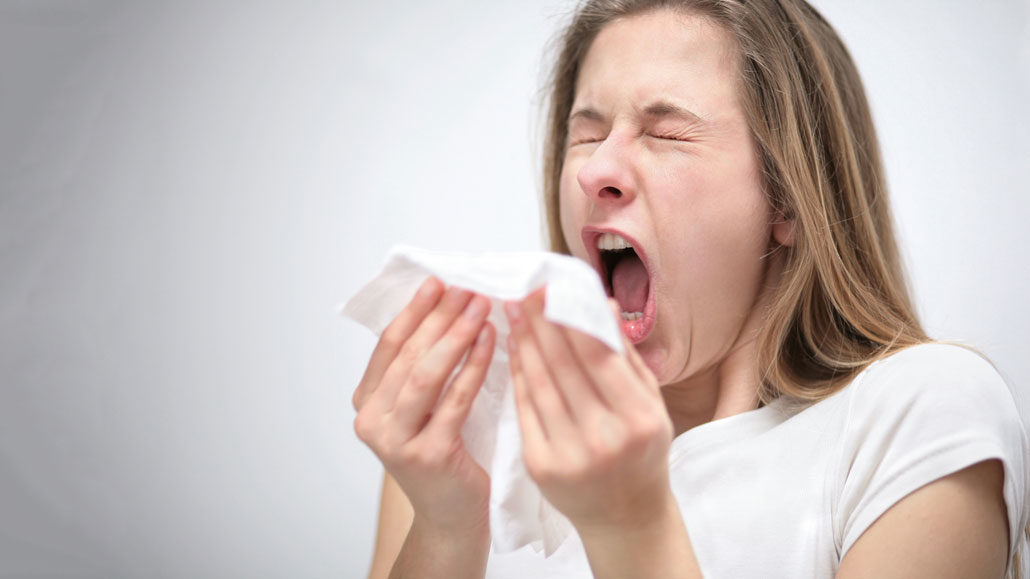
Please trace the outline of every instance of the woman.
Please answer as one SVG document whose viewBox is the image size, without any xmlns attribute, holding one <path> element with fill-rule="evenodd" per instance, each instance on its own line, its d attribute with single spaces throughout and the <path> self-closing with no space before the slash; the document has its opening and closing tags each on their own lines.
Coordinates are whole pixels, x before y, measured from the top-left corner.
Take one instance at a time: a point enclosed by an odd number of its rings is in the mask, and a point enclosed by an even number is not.
<svg viewBox="0 0 1030 579">
<path fill-rule="evenodd" d="M 875 133 L 857 70 L 833 29 L 803 0 L 596 0 L 582 4 L 566 32 L 552 82 L 544 193 L 553 248 L 588 261 L 597 269 L 614 299 L 628 346 L 625 357 L 576 332 L 545 322 L 541 293 L 506 307 L 512 329 L 508 345 L 527 469 L 549 501 L 572 521 L 578 535 L 547 560 L 529 551 L 489 556 L 489 479 L 463 448 L 459 431 L 489 362 L 496 331 L 485 321 L 487 300 L 430 280 L 382 336 L 355 395 L 356 431 L 387 467 L 373 577 L 592 576 L 601 577 L 999 577 L 1016 570 L 1026 522 L 1027 439 L 1007 388 L 990 365 L 968 349 L 932 343 L 921 330 L 907 292 L 895 243 Z M 444 383 L 459 366 L 451 387 L 434 408 Z"/>
</svg>

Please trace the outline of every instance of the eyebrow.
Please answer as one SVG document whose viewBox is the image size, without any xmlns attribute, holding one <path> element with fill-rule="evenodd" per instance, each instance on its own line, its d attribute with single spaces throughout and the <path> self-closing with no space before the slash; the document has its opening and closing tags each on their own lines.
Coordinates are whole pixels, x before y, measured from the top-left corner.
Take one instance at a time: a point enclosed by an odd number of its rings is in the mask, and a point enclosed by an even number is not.
<svg viewBox="0 0 1030 579">
<path fill-rule="evenodd" d="M 604 117 L 601 113 L 590 107 L 584 107 L 573 110 L 566 121 L 570 124 L 574 119 L 581 118 L 588 120 L 599 121 L 604 121 Z"/>
<path fill-rule="evenodd" d="M 667 101 L 656 101 L 638 110 L 645 116 L 653 118 L 676 117 L 686 121 L 702 124 L 705 122 L 705 118 L 685 108 Z M 606 121 L 605 116 L 595 109 L 588 107 L 583 107 L 575 109 L 569 116 L 568 121 L 569 123 L 578 118 L 601 122 Z"/>
<path fill-rule="evenodd" d="M 668 117 L 677 117 L 684 120 L 697 123 L 704 123 L 705 118 L 681 106 L 665 101 L 658 101 L 649 105 L 643 109 L 644 115 L 655 118 Z"/>
</svg>

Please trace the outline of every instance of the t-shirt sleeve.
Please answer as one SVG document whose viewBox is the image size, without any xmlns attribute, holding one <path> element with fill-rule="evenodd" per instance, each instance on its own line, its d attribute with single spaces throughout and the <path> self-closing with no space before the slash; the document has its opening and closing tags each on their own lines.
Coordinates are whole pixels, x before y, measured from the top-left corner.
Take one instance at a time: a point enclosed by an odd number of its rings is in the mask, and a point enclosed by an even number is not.
<svg viewBox="0 0 1030 579">
<path fill-rule="evenodd" d="M 1023 541 L 1023 529 L 1027 522 L 1027 482 L 1030 477 L 1027 435 L 1007 384 L 987 360 L 967 349 L 952 345 L 932 344 L 909 348 L 871 366 L 850 386 L 850 404 L 841 447 L 839 478 L 840 492 L 834 515 L 835 535 L 841 558 L 876 519 L 906 495 L 933 481 L 986 459 L 1000 459 L 1004 467 L 1004 497 L 1007 507 L 1010 539 L 1009 558 Z"/>
</svg>

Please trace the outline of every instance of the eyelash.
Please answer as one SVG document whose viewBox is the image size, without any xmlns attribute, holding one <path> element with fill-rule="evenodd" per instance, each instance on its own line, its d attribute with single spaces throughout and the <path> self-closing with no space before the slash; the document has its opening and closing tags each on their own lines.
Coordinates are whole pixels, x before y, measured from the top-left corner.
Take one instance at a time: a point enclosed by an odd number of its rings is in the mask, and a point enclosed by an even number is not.
<svg viewBox="0 0 1030 579">
<path fill-rule="evenodd" d="M 662 140 L 685 142 L 688 140 L 670 135 L 663 135 L 649 134 L 650 137 Z M 605 140 L 605 138 L 597 138 L 595 139 L 583 139 L 571 141 L 569 145 L 570 147 L 582 144 L 596 143 Z"/>
</svg>

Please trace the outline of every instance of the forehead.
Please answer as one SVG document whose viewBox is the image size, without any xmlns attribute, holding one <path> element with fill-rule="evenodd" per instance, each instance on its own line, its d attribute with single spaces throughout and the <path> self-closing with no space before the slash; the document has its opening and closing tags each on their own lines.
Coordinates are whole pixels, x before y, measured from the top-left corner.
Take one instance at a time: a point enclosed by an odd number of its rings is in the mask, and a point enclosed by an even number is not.
<svg viewBox="0 0 1030 579">
<path fill-rule="evenodd" d="M 737 48 L 730 33 L 708 19 L 687 13 L 664 9 L 617 19 L 603 28 L 592 43 L 581 65 L 576 84 L 575 106 L 591 106 L 608 113 L 621 106 L 664 98 L 689 105 L 702 117 L 716 117 L 737 112 Z"/>
</svg>

